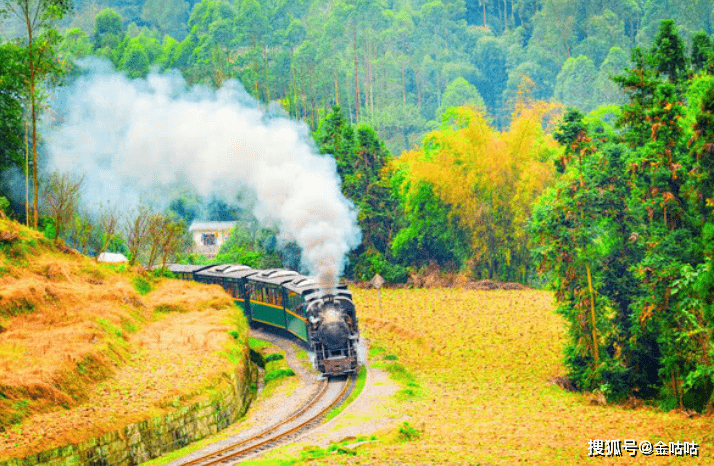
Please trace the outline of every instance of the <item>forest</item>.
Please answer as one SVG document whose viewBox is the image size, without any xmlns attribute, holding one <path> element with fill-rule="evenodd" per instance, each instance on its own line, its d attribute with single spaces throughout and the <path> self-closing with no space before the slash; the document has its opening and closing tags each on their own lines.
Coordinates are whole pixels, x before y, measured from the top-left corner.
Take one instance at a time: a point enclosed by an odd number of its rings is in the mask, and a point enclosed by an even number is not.
<svg viewBox="0 0 714 466">
<path fill-rule="evenodd" d="M 83 76 L 83 58 L 102 57 L 127 78 L 141 80 L 153 73 L 179 72 L 187 84 L 217 89 L 235 78 L 260 103 L 276 102 L 291 119 L 307 122 L 316 151 L 334 158 L 344 196 L 354 203 L 363 240 L 350 254 L 344 277 L 367 281 L 377 272 L 391 283 L 404 283 L 410 274 L 430 265 L 478 279 L 497 279 L 553 288 L 570 332 L 566 360 L 574 385 L 615 399 L 635 395 L 659 400 L 661 407 L 704 410 L 714 390 L 712 360 L 712 317 L 714 297 L 714 173 L 714 54 L 712 46 L 712 0 L 480 0 L 417 0 L 255 1 L 112 0 L 102 4 L 59 0 L 1 0 L 3 35 L 0 47 L 0 206 L 4 212 L 90 255 L 106 249 L 127 252 L 132 260 L 151 265 L 162 258 L 198 262 L 206 260 L 187 251 L 186 227 L 193 219 L 254 221 L 236 200 L 203 197 L 194 192 L 175 192 L 160 212 L 144 206 L 138 211 L 90 213 L 81 209 L 82 174 L 53 173 L 45 165 L 43 132 L 63 118 L 52 110 L 52 91 Z M 278 248 L 275 230 L 255 228 L 234 231 L 218 257 L 256 267 L 299 266 L 294 245 Z M 8 179 L 22 177 L 22 194 Z"/>
</svg>

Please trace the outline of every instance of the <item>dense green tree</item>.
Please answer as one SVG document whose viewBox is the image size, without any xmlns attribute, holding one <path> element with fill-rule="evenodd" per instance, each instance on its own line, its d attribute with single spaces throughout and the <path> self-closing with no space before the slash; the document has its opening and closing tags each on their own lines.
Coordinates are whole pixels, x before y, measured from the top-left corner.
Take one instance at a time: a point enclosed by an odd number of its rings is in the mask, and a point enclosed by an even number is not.
<svg viewBox="0 0 714 466">
<path fill-rule="evenodd" d="M 594 87 L 596 80 L 597 71 L 592 59 L 582 55 L 575 58 L 571 58 L 566 61 L 557 77 L 554 93 L 555 99 L 568 106 L 576 107 L 587 113 L 593 108 Z"/>
<path fill-rule="evenodd" d="M 79 28 L 71 28 L 64 33 L 63 40 L 58 49 L 60 56 L 66 59 L 76 59 L 85 57 L 92 54 L 93 50 L 93 46 L 87 34 Z"/>
<path fill-rule="evenodd" d="M 666 20 L 661 23 L 660 28 L 655 38 L 652 53 L 656 69 L 660 75 L 668 78 L 670 82 L 676 83 L 682 80 L 688 71 L 686 51 L 685 46 L 675 27 L 673 20 Z"/>
<path fill-rule="evenodd" d="M 617 46 L 622 47 L 626 45 L 627 41 L 623 22 L 615 13 L 606 8 L 601 14 L 589 17 L 586 21 L 586 37 L 575 46 L 573 48 L 573 55 L 584 55 L 594 62 L 596 68 L 600 66 L 612 47 Z"/>
<path fill-rule="evenodd" d="M 398 201 L 392 195 L 389 180 L 384 177 L 385 173 L 384 168 L 391 158 L 389 153 L 372 128 L 362 125 L 353 127 L 345 118 L 340 107 L 336 106 L 321 122 L 314 136 L 321 152 L 331 154 L 336 160 L 338 172 L 342 180 L 342 190 L 346 197 L 354 202 L 358 212 L 358 220 L 363 238 L 361 245 L 351 253 L 347 273 L 359 279 L 369 279 L 378 272 L 390 281 L 406 279 L 404 269 L 388 264 L 392 257 L 392 242 L 396 228 Z"/>
<path fill-rule="evenodd" d="M 147 0 L 143 5 L 141 13 L 141 18 L 149 24 L 158 28 L 161 33 L 169 35 L 175 39 L 180 41 L 187 35 L 188 31 L 187 25 L 189 14 L 189 3 L 183 0 Z"/>
<path fill-rule="evenodd" d="M 285 263 L 277 248 L 276 238 L 277 232 L 269 229 L 261 229 L 257 230 L 249 225 L 239 224 L 232 229 L 229 237 L 221 246 L 214 262 L 221 263 L 243 264 L 258 269 L 264 269 L 284 267 L 297 269 L 299 265 L 299 253 L 296 260 L 289 260 Z M 289 246 L 290 251 L 293 251 L 293 247 Z"/>
<path fill-rule="evenodd" d="M 612 47 L 607 56 L 601 65 L 598 71 L 593 88 L 593 93 L 592 106 L 596 108 L 603 105 L 614 105 L 624 103 L 624 95 L 621 89 L 613 80 L 613 76 L 621 74 L 628 66 L 630 62 L 629 57 L 625 51 L 619 47 Z"/>
<path fill-rule="evenodd" d="M 473 52 L 474 62 L 480 74 L 475 84 L 486 105 L 490 112 L 496 116 L 502 104 L 503 93 L 506 87 L 508 79 L 507 66 L 507 52 L 502 40 L 492 36 L 488 35 L 479 39 Z"/>
<path fill-rule="evenodd" d="M 565 359 L 577 384 L 588 389 L 600 388 L 607 396 L 658 396 L 664 408 L 704 409 L 714 390 L 714 370 L 710 361 L 712 326 L 710 303 L 714 294 L 711 241 L 713 237 L 711 190 L 711 123 L 714 106 L 714 85 L 710 77 L 698 76 L 691 80 L 680 37 L 670 21 L 663 21 L 652 48 L 633 50 L 633 66 L 616 79 L 628 96 L 619 121 L 619 134 L 594 133 L 577 112 L 569 112 L 555 137 L 565 146 L 565 156 L 557 162 L 563 174 L 535 210 L 531 229 L 537 240 L 536 250 L 546 267 L 555 273 L 561 311 L 570 325 L 571 339 Z"/>
<path fill-rule="evenodd" d="M 24 112 L 24 99 L 25 85 L 23 77 L 25 71 L 23 62 L 25 57 L 24 48 L 12 43 L 2 43 L 0 47 L 0 171 L 13 167 L 24 167 L 25 151 L 25 130 L 23 118 Z"/>
<path fill-rule="evenodd" d="M 211 84 L 215 87 L 220 87 L 225 80 L 235 77 L 233 62 L 236 54 L 232 51 L 236 37 L 236 10 L 234 6 L 227 2 L 220 0 L 204 0 L 194 7 L 189 19 L 190 33 L 174 51 L 174 55 L 168 62 L 169 66 L 178 67 L 184 70 L 184 74 L 191 83 L 202 82 Z"/>
<path fill-rule="evenodd" d="M 533 17 L 533 34 L 528 44 L 529 51 L 546 57 L 560 66 L 566 59 L 572 57 L 572 48 L 575 37 L 577 4 L 569 0 L 543 0 L 542 9 Z"/>
<path fill-rule="evenodd" d="M 133 38 L 128 41 L 121 59 L 120 65 L 120 69 L 126 72 L 129 78 L 142 78 L 148 75 L 150 64 L 151 62 L 145 46 L 139 41 Z"/>
<path fill-rule="evenodd" d="M 441 102 L 441 106 L 437 109 L 436 114 L 437 119 L 441 119 L 441 117 L 449 107 L 470 106 L 484 110 L 486 107 L 483 99 L 479 93 L 477 88 L 461 77 L 459 77 L 450 83 L 444 92 Z"/>
<path fill-rule="evenodd" d="M 111 50 L 115 48 L 120 44 L 124 37 L 123 22 L 122 16 L 115 10 L 111 8 L 106 8 L 97 14 L 95 21 L 95 27 L 93 37 L 93 42 L 95 50 L 100 49 L 107 49 Z"/>
<path fill-rule="evenodd" d="M 451 215 L 449 207 L 434 194 L 432 185 L 422 182 L 415 187 L 405 184 L 403 174 L 397 171 L 392 179 L 394 189 L 403 196 L 407 189 L 411 194 L 402 206 L 405 210 L 404 225 L 395 236 L 392 245 L 392 253 L 400 263 L 419 268 L 434 263 L 448 270 L 460 270 L 465 264 L 471 254 L 469 232 L 460 226 L 457 218 Z"/>
<path fill-rule="evenodd" d="M 712 44 L 709 36 L 705 31 L 700 31 L 693 36 L 692 43 L 691 62 L 694 70 L 701 70 L 710 67 L 714 58 L 714 52 L 712 49 Z"/>
</svg>

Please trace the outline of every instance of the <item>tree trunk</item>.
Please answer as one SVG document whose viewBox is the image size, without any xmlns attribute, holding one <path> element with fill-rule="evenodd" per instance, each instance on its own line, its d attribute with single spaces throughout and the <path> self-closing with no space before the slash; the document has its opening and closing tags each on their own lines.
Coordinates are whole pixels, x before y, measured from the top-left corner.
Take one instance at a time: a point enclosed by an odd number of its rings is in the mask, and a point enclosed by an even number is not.
<svg viewBox="0 0 714 466">
<path fill-rule="evenodd" d="M 360 104 L 360 94 L 358 74 L 358 59 L 357 55 L 356 34 L 356 22 L 353 26 L 353 47 L 354 63 L 355 85 L 355 107 L 356 121 L 359 122 Z"/>
<path fill-rule="evenodd" d="M 508 30 L 508 19 L 507 4 L 507 0 L 503 0 L 503 13 L 504 27 L 504 31 L 507 32 Z"/>
<path fill-rule="evenodd" d="M 269 67 L 268 52 L 268 48 L 266 45 L 264 48 L 265 70 L 266 102 L 270 102 L 271 98 L 269 78 Z"/>
<path fill-rule="evenodd" d="M 403 62 L 401 67 L 402 75 L 402 87 L 403 99 L 403 103 L 406 107 L 406 98 L 405 79 L 405 72 L 404 65 Z"/>
<path fill-rule="evenodd" d="M 415 82 L 417 90 L 417 105 L 419 110 L 421 111 L 421 83 L 420 83 L 418 70 L 414 69 Z"/>
<path fill-rule="evenodd" d="M 336 105 L 340 106 L 339 91 L 338 76 L 337 72 L 335 67 L 335 69 L 333 69 L 334 85 L 335 89 L 335 99 Z"/>
<path fill-rule="evenodd" d="M 25 167 L 26 196 L 25 207 L 26 220 L 25 222 L 26 226 L 29 226 L 30 218 L 29 195 L 29 131 L 27 117 L 26 113 L 24 117 L 25 129 L 25 156 L 26 154 Z"/>
<path fill-rule="evenodd" d="M 596 317 L 595 312 L 595 300 L 592 282 L 591 270 L 589 264 L 587 264 L 586 269 L 590 299 L 591 322 L 592 328 L 593 352 L 593 357 L 595 366 L 597 366 L 599 359 L 597 337 Z"/>
<path fill-rule="evenodd" d="M 36 123 L 37 117 L 36 106 L 35 83 L 36 76 L 35 75 L 34 59 L 33 40 L 33 33 L 29 13 L 29 4 L 24 10 L 25 19 L 28 35 L 28 44 L 30 71 L 29 89 L 31 109 L 32 129 L 33 177 L 34 189 L 33 205 L 34 213 L 33 224 L 34 228 L 38 228 L 38 200 L 39 192 L 37 162 L 37 132 Z"/>
</svg>

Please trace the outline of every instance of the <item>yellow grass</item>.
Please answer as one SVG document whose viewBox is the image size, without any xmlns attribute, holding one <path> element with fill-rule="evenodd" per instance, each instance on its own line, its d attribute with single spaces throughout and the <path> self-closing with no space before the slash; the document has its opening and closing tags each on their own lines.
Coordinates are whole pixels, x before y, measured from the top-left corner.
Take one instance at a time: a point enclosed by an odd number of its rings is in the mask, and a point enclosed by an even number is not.
<svg viewBox="0 0 714 466">
<path fill-rule="evenodd" d="M 22 456 L 54 446 L 78 442 L 163 412 L 189 402 L 210 388 L 220 388 L 223 373 L 236 368 L 235 361 L 243 358 L 247 349 L 247 325 L 230 297 L 219 287 L 166 279 L 144 278 L 152 282 L 153 291 L 141 297 L 132 283 L 137 273 L 119 271 L 72 252 L 58 250 L 36 233 L 7 220 L 0 220 L 0 325 L 5 328 L 0 336 L 0 460 Z M 228 333 L 237 326 L 240 335 L 238 347 Z M 233 363 L 225 355 L 233 351 Z"/>
<path fill-rule="evenodd" d="M 566 392 L 548 381 L 567 372 L 560 362 L 565 330 L 562 319 L 553 313 L 552 294 L 539 291 L 480 291 L 451 289 L 382 290 L 382 311 L 378 307 L 376 290 L 353 290 L 362 331 L 372 344 L 394 354 L 416 377 L 424 394 L 403 404 L 411 425 L 421 432 L 419 440 L 397 441 L 398 435 L 384 435 L 381 441 L 360 447 L 358 456 L 335 455 L 308 462 L 314 464 L 520 464 L 692 464 L 711 461 L 714 442 L 710 417 L 690 418 L 679 412 L 664 413 L 652 407 L 597 406 L 591 403 L 592 395 Z M 588 458 L 588 439 L 626 439 L 651 442 L 696 441 L 700 446 L 700 458 L 676 458 L 638 455 L 632 459 L 624 450 L 622 458 Z"/>
</svg>

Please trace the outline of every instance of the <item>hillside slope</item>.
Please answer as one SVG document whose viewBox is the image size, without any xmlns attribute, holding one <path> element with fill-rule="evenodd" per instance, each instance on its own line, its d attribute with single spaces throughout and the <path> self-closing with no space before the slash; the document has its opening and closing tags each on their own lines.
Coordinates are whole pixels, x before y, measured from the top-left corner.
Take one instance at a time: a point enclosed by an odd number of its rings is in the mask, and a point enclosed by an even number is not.
<svg viewBox="0 0 714 466">
<path fill-rule="evenodd" d="M 51 446 L 77 442 L 178 406 L 221 384 L 221 375 L 241 362 L 247 351 L 247 324 L 230 297 L 221 288 L 155 277 L 121 266 L 101 264 L 64 247 L 57 247 L 36 232 L 11 221 L 0 218 L 0 413 L 0 460 L 24 455 Z M 237 341 L 228 334 L 237 329 Z"/>
</svg>

